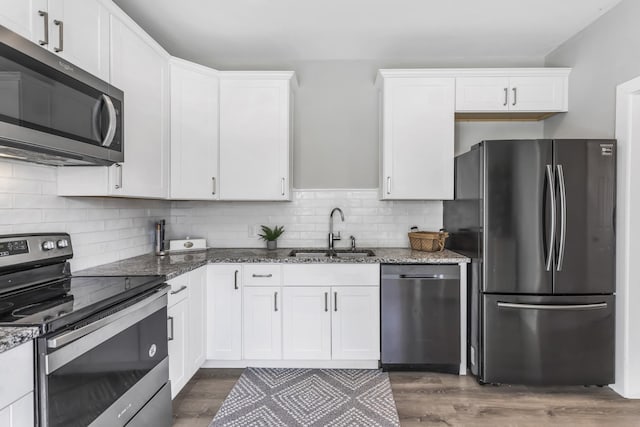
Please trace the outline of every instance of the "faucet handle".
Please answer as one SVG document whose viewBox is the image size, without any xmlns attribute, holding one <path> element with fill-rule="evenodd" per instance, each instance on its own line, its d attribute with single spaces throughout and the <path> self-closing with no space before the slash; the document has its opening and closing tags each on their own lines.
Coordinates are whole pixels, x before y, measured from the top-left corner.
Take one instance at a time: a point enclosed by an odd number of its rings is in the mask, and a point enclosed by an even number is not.
<svg viewBox="0 0 640 427">
<path fill-rule="evenodd" d="M 341 240 L 341 237 L 340 232 L 336 232 L 338 233 L 333 233 L 333 240 Z"/>
<path fill-rule="evenodd" d="M 356 250 L 356 240 L 355 236 L 351 235 L 350 237 L 351 241 L 351 250 L 354 251 Z"/>
</svg>

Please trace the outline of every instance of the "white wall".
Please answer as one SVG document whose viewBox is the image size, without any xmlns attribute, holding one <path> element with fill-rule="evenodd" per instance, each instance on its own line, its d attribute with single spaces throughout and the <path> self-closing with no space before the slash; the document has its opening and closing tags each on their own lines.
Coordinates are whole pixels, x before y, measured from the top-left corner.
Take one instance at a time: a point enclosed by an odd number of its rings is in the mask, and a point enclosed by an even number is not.
<svg viewBox="0 0 640 427">
<path fill-rule="evenodd" d="M 157 219 L 168 218 L 170 213 L 170 202 L 160 201 L 96 198 L 65 198 L 56 195 L 56 171 L 54 167 L 2 160 L 0 164 L 0 234 L 44 232 L 67 232 L 71 234 L 74 251 L 72 267 L 74 271 L 150 252 L 153 248 L 153 224 Z"/>
<path fill-rule="evenodd" d="M 529 121 L 525 122 L 509 121 L 482 121 L 478 122 L 468 121 L 457 121 L 455 128 L 455 156 L 469 151 L 472 146 L 483 140 L 527 139 L 537 139 L 543 137 L 544 129 L 544 121 Z"/>
<path fill-rule="evenodd" d="M 293 184 L 295 188 L 313 189 L 334 188 L 376 188 L 378 184 L 378 97 L 374 83 L 378 69 L 383 68 L 510 67 L 543 66 L 543 58 L 473 58 L 426 58 L 404 61 L 367 60 L 333 61 L 295 61 L 288 63 L 247 62 L 243 63 L 218 63 L 213 57 L 208 61 L 198 61 L 205 65 L 222 70 L 239 69 L 290 69 L 296 71 L 299 84 L 295 99 L 294 144 L 294 171 Z M 485 138 L 493 138 L 509 133 L 499 131 Z M 184 58 L 197 62 L 199 58 Z M 541 127 L 537 137 L 543 136 Z M 478 135 L 478 141 L 484 138 Z"/>
<path fill-rule="evenodd" d="M 640 2 L 636 0 L 625 0 L 602 17 L 549 54 L 546 59 L 546 65 L 573 67 L 569 83 L 569 112 L 546 120 L 544 130 L 545 136 L 557 138 L 612 138 L 616 136 L 616 86 L 640 75 Z M 634 261 L 640 254 L 640 250 L 635 243 L 640 241 L 640 236 L 637 230 L 639 205 L 633 196 L 637 191 L 640 173 L 636 166 L 639 160 L 634 147 L 640 140 L 627 137 L 621 140 L 618 149 L 617 233 L 616 370 L 616 383 L 612 388 L 624 396 L 640 398 L 640 370 L 638 366 L 640 355 L 640 294 L 637 290 L 639 277 L 634 268 Z M 639 117 L 640 103 L 636 96 L 635 105 L 628 117 Z M 626 118 L 621 116 L 618 124 L 622 125 Z M 640 121 L 636 120 L 636 127 L 640 127 Z M 624 138 L 619 130 L 618 136 Z"/>
<path fill-rule="evenodd" d="M 172 222 L 168 228 L 170 238 L 180 238 L 186 236 L 206 238 L 209 246 L 218 247 L 264 247 L 264 243 L 256 236 L 260 225 L 285 225 L 286 232 L 278 241 L 279 247 L 323 247 L 327 245 L 330 211 L 335 207 L 341 207 L 345 216 L 345 223 L 341 222 L 338 213 L 334 217 L 335 231 L 342 232 L 342 240 L 335 243 L 337 247 L 350 247 L 349 235 L 355 235 L 359 247 L 409 247 L 407 233 L 414 224 L 424 230 L 439 230 L 442 225 L 442 202 L 397 201 L 387 202 L 379 201 L 377 190 L 293 190 L 293 202 L 174 202 L 172 209 Z"/>
<path fill-rule="evenodd" d="M 545 136 L 557 138 L 613 138 L 615 117 L 615 91 L 617 85 L 640 75 L 640 0 L 625 0 L 602 17 L 549 54 L 545 59 L 546 66 L 561 66 L 572 67 L 569 83 L 569 112 L 545 120 Z"/>
</svg>

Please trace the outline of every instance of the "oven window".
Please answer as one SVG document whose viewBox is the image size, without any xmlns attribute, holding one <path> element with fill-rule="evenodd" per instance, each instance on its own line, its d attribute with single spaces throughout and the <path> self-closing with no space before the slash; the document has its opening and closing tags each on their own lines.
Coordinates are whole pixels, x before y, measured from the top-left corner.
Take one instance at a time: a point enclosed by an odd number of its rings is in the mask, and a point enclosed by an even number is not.
<svg viewBox="0 0 640 427">
<path fill-rule="evenodd" d="M 38 62 L 4 45 L 0 45 L 0 121 L 100 146 L 107 131 L 108 123 L 108 112 L 101 97 L 102 93 Z M 116 111 L 120 111 L 121 103 L 112 98 Z M 111 144 L 114 149 L 117 144 Z"/>
<path fill-rule="evenodd" d="M 97 346 L 88 350 L 67 364 L 48 375 L 48 420 L 50 426 L 87 426 L 167 356 L 167 309 L 163 308 Z"/>
</svg>

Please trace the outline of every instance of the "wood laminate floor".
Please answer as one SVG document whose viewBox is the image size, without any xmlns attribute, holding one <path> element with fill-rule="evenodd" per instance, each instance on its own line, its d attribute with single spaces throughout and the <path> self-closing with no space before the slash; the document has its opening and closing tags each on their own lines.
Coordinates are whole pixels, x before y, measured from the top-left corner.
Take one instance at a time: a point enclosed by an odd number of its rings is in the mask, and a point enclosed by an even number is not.
<svg viewBox="0 0 640 427">
<path fill-rule="evenodd" d="M 565 387 L 539 388 L 519 386 L 480 386 L 472 377 L 433 373 L 391 372 L 390 376 L 394 396 L 402 426 L 584 426 L 640 426 L 640 400 L 630 400 L 624 399 L 608 388 L 588 387 Z M 241 373 L 243 369 L 201 369 L 174 400 L 174 427 L 207 427 Z"/>
</svg>

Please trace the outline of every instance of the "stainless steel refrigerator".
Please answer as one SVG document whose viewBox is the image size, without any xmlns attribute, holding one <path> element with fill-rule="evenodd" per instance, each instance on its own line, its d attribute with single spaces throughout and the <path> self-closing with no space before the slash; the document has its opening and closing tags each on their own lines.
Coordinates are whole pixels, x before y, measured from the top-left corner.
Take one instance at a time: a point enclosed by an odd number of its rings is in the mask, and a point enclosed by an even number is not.
<svg viewBox="0 0 640 427">
<path fill-rule="evenodd" d="M 481 383 L 560 385 L 602 385 L 614 382 L 615 295 L 615 209 L 616 145 L 614 140 L 507 140 L 480 142 L 469 152 L 455 158 L 455 200 L 444 203 L 444 227 L 452 234 L 447 247 L 468 254 L 473 260 L 469 268 L 469 362 L 471 370 Z"/>
</svg>

